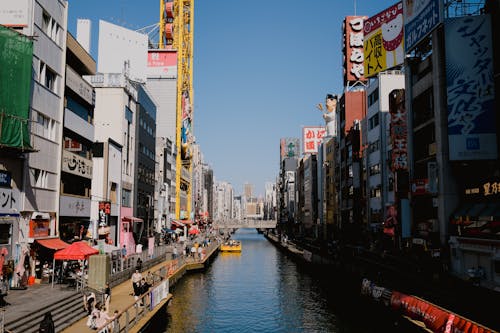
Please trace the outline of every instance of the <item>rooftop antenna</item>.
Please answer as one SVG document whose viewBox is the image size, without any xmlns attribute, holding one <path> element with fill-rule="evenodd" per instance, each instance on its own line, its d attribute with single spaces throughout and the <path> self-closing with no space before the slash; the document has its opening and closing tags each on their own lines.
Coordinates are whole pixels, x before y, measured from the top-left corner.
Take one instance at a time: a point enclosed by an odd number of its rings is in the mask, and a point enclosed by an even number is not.
<svg viewBox="0 0 500 333">
<path fill-rule="evenodd" d="M 356 0 L 353 0 L 354 8 L 354 16 L 358 15 L 357 14 L 356 5 Z"/>
</svg>

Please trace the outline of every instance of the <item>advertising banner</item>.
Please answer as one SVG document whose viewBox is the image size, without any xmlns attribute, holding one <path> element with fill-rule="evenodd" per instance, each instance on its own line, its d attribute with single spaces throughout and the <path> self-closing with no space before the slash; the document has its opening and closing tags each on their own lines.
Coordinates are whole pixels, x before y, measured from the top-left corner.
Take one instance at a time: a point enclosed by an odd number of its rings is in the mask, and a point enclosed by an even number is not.
<svg viewBox="0 0 500 333">
<path fill-rule="evenodd" d="M 147 77 L 163 77 L 167 76 L 171 78 L 177 77 L 177 52 L 172 50 L 148 50 L 147 69 Z"/>
<path fill-rule="evenodd" d="M 403 7 L 402 2 L 398 3 L 388 8 L 364 21 L 364 73 L 366 77 L 371 77 L 382 71 L 392 68 L 403 63 L 405 58 L 404 47 Z"/>
<path fill-rule="evenodd" d="M 404 30 L 405 38 L 404 45 L 407 53 L 438 26 L 443 21 L 442 6 L 443 0 L 420 0 L 418 1 L 408 0 L 403 1 L 404 19 Z"/>
<path fill-rule="evenodd" d="M 99 212 L 99 217 L 98 221 L 100 226 L 107 226 L 109 222 L 109 220 L 111 213 L 111 202 L 107 201 L 99 201 L 99 206 L 98 204 Z"/>
<path fill-rule="evenodd" d="M 326 133 L 325 127 L 319 126 L 315 126 L 313 127 L 303 127 L 303 137 L 302 135 L 303 143 L 303 152 L 306 154 L 311 154 L 309 153 L 315 154 L 317 153 L 320 145 Z"/>
<path fill-rule="evenodd" d="M 364 82 L 366 79 L 364 75 L 364 64 L 363 66 L 364 58 L 363 49 L 364 45 L 363 43 L 364 39 L 363 26 L 364 20 L 368 18 L 365 16 L 347 16 L 344 21 L 343 27 L 344 29 L 344 55 L 343 53 L 344 60 L 344 83 L 360 81 Z"/>
<path fill-rule="evenodd" d="M 158 285 L 151 290 L 150 295 L 151 302 L 150 303 L 150 310 L 154 309 L 162 300 L 168 297 L 169 291 L 169 280 L 167 279 L 163 281 Z"/>
<path fill-rule="evenodd" d="M 408 150 L 407 127 L 407 115 L 405 105 L 405 93 L 404 89 L 398 89 L 392 91 L 389 96 L 390 127 L 391 140 L 392 144 L 392 155 L 391 170 L 394 171 L 408 171 Z"/>
<path fill-rule="evenodd" d="M 298 138 L 281 138 L 280 141 L 280 164 L 285 158 L 294 157 L 299 157 L 300 155 L 300 142 L 299 144 L 300 139 Z"/>
<path fill-rule="evenodd" d="M 497 158 L 497 148 L 495 99 L 491 29 L 490 15 L 477 15 L 450 19 L 445 21 L 445 50 L 447 97 L 449 152 L 449 158 L 454 161 L 469 160 L 485 160 Z"/>
</svg>

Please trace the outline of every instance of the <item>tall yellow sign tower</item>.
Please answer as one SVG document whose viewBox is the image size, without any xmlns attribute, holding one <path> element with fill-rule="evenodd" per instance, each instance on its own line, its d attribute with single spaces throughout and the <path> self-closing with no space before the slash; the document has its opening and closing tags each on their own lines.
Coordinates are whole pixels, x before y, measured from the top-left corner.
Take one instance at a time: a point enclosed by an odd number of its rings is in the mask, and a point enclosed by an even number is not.
<svg viewBox="0 0 500 333">
<path fill-rule="evenodd" d="M 193 48 L 194 42 L 194 0 L 160 0 L 159 49 L 172 49 L 177 51 L 177 89 L 176 112 L 176 147 L 177 151 L 176 160 L 176 192 L 175 213 L 176 219 L 191 219 L 192 201 L 192 151 L 191 146 L 195 140 L 192 126 L 193 118 Z"/>
</svg>

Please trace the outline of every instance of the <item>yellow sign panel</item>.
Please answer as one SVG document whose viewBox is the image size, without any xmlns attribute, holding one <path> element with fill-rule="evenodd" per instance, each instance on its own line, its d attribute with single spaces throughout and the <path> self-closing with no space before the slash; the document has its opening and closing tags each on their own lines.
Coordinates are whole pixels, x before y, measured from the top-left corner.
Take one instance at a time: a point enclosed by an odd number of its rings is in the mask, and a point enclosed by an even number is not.
<svg viewBox="0 0 500 333">
<path fill-rule="evenodd" d="M 364 28 L 364 73 L 366 77 L 373 76 L 382 71 L 398 66 L 404 62 L 404 31 L 402 3 L 399 2 L 365 21 Z"/>
</svg>

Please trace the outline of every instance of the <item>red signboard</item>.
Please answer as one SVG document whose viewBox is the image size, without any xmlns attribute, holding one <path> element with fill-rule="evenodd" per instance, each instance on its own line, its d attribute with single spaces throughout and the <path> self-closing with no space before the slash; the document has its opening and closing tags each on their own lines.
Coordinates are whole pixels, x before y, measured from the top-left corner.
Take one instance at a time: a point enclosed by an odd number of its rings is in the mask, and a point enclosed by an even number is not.
<svg viewBox="0 0 500 333">
<path fill-rule="evenodd" d="M 98 218 L 100 226 L 103 226 L 108 225 L 109 220 L 111 213 L 111 202 L 107 201 L 99 201 L 99 218 Z"/>
<path fill-rule="evenodd" d="M 47 237 L 49 236 L 50 228 L 50 221 L 48 220 L 30 220 L 29 225 L 29 237 L 32 238 L 40 238 Z"/>
<path fill-rule="evenodd" d="M 326 133 L 325 127 L 321 127 L 315 126 L 317 127 L 303 127 L 303 151 L 305 154 L 310 153 L 314 153 L 314 154 L 318 152 L 319 145 L 320 145 Z"/>
<path fill-rule="evenodd" d="M 411 181 L 411 191 L 412 195 L 423 195 L 429 193 L 428 189 L 428 185 L 429 183 L 428 179 L 416 179 Z"/>
<path fill-rule="evenodd" d="M 364 44 L 364 35 L 363 31 L 364 21 L 368 17 L 364 16 L 347 16 L 344 21 L 343 27 L 344 29 L 344 55 L 343 53 L 344 61 L 344 82 L 366 81 L 364 74 L 364 54 L 363 50 Z"/>
</svg>

